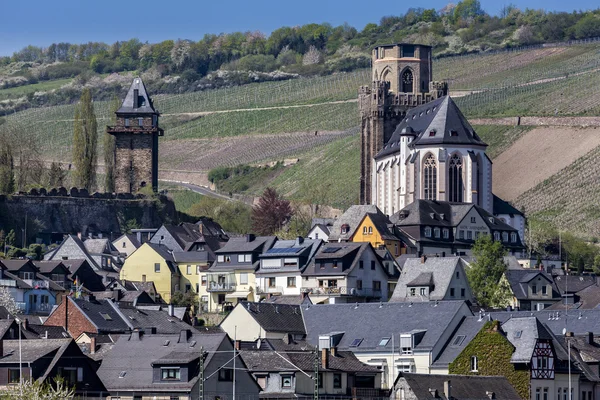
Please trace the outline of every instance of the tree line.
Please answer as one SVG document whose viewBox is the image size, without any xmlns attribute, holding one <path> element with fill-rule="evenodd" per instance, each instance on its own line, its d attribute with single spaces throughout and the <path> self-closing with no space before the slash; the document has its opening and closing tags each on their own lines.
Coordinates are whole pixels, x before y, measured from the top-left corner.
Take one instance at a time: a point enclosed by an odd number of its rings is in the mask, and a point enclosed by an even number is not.
<svg viewBox="0 0 600 400">
<path fill-rule="evenodd" d="M 379 23 L 369 23 L 360 31 L 347 24 L 336 26 L 314 23 L 293 27 L 282 27 L 267 35 L 259 31 L 207 34 L 200 40 L 166 40 L 159 43 L 144 43 L 135 38 L 110 44 L 99 42 L 76 44 L 64 42 L 53 44 L 47 47 L 28 46 L 8 57 L 0 57 L 0 65 L 16 62 L 65 63 L 70 65 L 44 69 L 36 79 L 52 79 L 76 75 L 83 70 L 105 73 L 156 68 L 162 73 L 185 74 L 187 79 L 194 80 L 220 68 L 250 69 L 260 71 L 286 69 L 292 72 L 327 72 L 364 67 L 369 60 L 365 52 L 375 45 L 393 42 L 415 42 L 432 45 L 437 54 L 454 54 L 575 39 L 582 39 L 600 36 L 600 9 L 591 11 L 557 12 L 529 9 L 521 10 L 513 5 L 504 6 L 498 15 L 491 15 L 484 10 L 478 0 L 465 0 L 449 5 L 440 10 L 419 8 L 410 8 L 404 15 L 382 17 Z M 322 68 L 308 67 L 321 64 Z"/>
</svg>

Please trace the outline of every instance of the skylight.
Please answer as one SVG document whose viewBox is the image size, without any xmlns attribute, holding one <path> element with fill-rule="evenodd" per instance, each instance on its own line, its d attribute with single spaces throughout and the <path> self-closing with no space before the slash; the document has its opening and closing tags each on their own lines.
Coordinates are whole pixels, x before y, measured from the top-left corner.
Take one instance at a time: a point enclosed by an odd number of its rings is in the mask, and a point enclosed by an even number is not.
<svg viewBox="0 0 600 400">
<path fill-rule="evenodd" d="M 170 344 L 170 340 L 165 340 L 163 344 L 163 346 L 168 346 Z"/>
<path fill-rule="evenodd" d="M 197 341 L 193 340 L 190 342 L 190 347 L 194 347 L 196 345 Z"/>
<path fill-rule="evenodd" d="M 119 375 L 119 378 L 124 378 L 126 374 L 126 371 L 121 371 Z"/>
<path fill-rule="evenodd" d="M 466 336 L 464 335 L 457 335 L 452 344 L 454 346 L 460 346 L 463 342 Z"/>
<path fill-rule="evenodd" d="M 330 247 L 325 249 L 324 249 L 323 253 L 334 253 L 340 250 L 340 248 L 338 247 Z"/>
<path fill-rule="evenodd" d="M 522 332 L 520 329 L 518 332 L 517 330 L 514 334 L 515 339 L 516 338 L 520 338 L 522 334 Z"/>
<path fill-rule="evenodd" d="M 100 315 L 107 321 L 112 321 L 112 318 L 109 314 L 100 312 Z"/>
<path fill-rule="evenodd" d="M 391 338 L 387 337 L 383 338 L 382 338 L 378 345 L 379 346 L 386 346 L 389 342 Z"/>
<path fill-rule="evenodd" d="M 349 347 L 358 347 L 361 343 L 363 340 L 363 338 L 359 338 L 361 339 L 354 339 L 352 343 L 351 343 Z"/>
</svg>

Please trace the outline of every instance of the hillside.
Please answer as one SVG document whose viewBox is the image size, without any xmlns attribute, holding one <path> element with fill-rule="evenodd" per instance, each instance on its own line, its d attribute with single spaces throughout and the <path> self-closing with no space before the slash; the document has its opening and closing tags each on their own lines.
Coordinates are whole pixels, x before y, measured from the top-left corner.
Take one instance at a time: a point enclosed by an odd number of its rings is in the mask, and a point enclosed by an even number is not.
<svg viewBox="0 0 600 400">
<path fill-rule="evenodd" d="M 360 69 L 355 71 L 324 76 L 306 77 L 180 94 L 161 94 L 154 96 L 156 106 L 162 113 L 161 122 L 166 132 L 160 143 L 159 160 L 159 178 L 207 184 L 207 171 L 215 167 L 262 163 L 287 159 L 299 159 L 297 163 L 285 168 L 268 182 L 257 182 L 246 190 L 244 194 L 257 195 L 268 185 L 274 186 L 288 197 L 343 208 L 358 202 L 359 154 L 357 88 L 370 82 L 370 70 Z M 487 54 L 440 58 L 434 61 L 435 79 L 448 81 L 455 100 L 473 124 L 480 136 L 489 144 L 488 153 L 494 162 L 494 188 L 500 195 L 531 212 L 583 234 L 595 235 L 598 228 L 571 217 L 563 218 L 561 214 L 568 206 L 558 209 L 551 201 L 542 201 L 561 186 L 561 174 L 570 173 L 585 153 L 599 151 L 600 141 L 596 130 L 585 125 L 598 126 L 600 121 L 593 117 L 600 112 L 600 100 L 595 94 L 595 88 L 600 82 L 600 43 L 525 49 Z M 70 159 L 74 106 L 68 104 L 28 109 L 7 116 L 5 125 L 15 128 L 21 135 L 34 137 L 43 149 L 43 158 L 68 163 Z M 598 186 L 588 182 L 563 191 L 565 205 L 576 198 L 585 215 L 594 215 L 593 195 Z M 99 127 L 106 125 L 110 119 L 108 101 L 95 101 Z M 516 126 L 516 116 L 521 116 L 522 126 Z"/>
</svg>

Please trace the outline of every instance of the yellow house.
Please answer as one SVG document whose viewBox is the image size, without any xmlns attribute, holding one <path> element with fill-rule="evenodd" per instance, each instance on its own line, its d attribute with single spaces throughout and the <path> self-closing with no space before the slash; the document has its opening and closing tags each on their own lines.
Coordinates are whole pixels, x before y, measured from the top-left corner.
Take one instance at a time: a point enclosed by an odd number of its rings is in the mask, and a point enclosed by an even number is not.
<svg viewBox="0 0 600 400">
<path fill-rule="evenodd" d="M 120 279 L 124 280 L 139 281 L 143 282 L 150 281 L 154 282 L 157 294 L 164 301 L 169 303 L 173 294 L 177 291 L 181 290 L 181 280 L 180 271 L 176 263 L 170 250 L 165 245 L 159 245 L 147 242 L 141 246 L 127 258 L 120 272 Z"/>
<path fill-rule="evenodd" d="M 388 226 L 388 221 L 386 216 L 380 213 L 366 213 L 354 233 L 350 238 L 349 241 L 354 242 L 369 242 L 375 250 L 384 244 L 393 257 L 397 257 L 406 252 L 406 247 L 400 239 L 400 238 L 393 234 L 393 233 Z"/>
</svg>

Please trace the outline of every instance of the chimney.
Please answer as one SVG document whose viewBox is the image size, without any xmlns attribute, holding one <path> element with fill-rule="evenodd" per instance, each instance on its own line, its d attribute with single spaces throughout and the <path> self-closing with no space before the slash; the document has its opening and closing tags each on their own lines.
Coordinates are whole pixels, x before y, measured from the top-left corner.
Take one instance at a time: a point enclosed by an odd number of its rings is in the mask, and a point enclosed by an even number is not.
<svg viewBox="0 0 600 400">
<path fill-rule="evenodd" d="M 133 330 L 131 336 L 131 341 L 140 341 L 140 332 L 137 328 Z"/>
<path fill-rule="evenodd" d="M 426 254 L 425 256 L 424 254 L 421 258 L 421 263 L 424 264 L 426 262 L 427 258 Z"/>
<path fill-rule="evenodd" d="M 291 343 L 292 343 L 292 335 L 289 333 L 285 333 L 283 337 L 283 342 L 288 345 Z"/>
<path fill-rule="evenodd" d="M 241 349 L 241 340 L 235 340 L 234 344 L 235 350 L 240 351 Z"/>
<path fill-rule="evenodd" d="M 438 393 L 437 389 L 431 388 L 428 389 L 430 393 L 433 398 L 438 398 Z"/>
<path fill-rule="evenodd" d="M 180 335 L 178 343 L 187 343 L 188 339 L 191 335 L 191 331 L 187 329 L 185 329 L 180 331 Z"/>
<path fill-rule="evenodd" d="M 169 304 L 168 307 L 168 315 L 171 317 L 175 316 L 174 315 L 174 306 L 173 304 Z"/>
<path fill-rule="evenodd" d="M 444 391 L 445 397 L 449 400 L 452 398 L 451 393 L 451 381 L 449 380 L 445 381 L 444 382 Z"/>
<path fill-rule="evenodd" d="M 77 232 L 77 236 L 81 241 L 82 237 L 82 232 Z"/>
<path fill-rule="evenodd" d="M 323 369 L 327 369 L 328 367 L 328 349 L 324 348 L 321 351 L 321 366 Z"/>
<path fill-rule="evenodd" d="M 332 357 L 336 357 L 337 355 L 337 348 L 334 346 L 333 345 L 330 349 L 330 352 Z"/>
<path fill-rule="evenodd" d="M 588 332 L 588 338 L 587 336 L 588 341 L 587 339 L 588 344 L 593 345 L 594 343 L 594 333 L 592 332 Z"/>
<path fill-rule="evenodd" d="M 96 337 L 91 337 L 90 340 L 90 354 L 95 354 L 96 350 Z"/>
<path fill-rule="evenodd" d="M 566 331 L 565 337 L 573 337 L 573 332 L 569 332 L 571 331 L 567 332 Z"/>
<path fill-rule="evenodd" d="M 491 400 L 496 398 L 495 393 L 496 392 L 490 391 L 486 391 L 486 394 L 490 400 Z"/>
<path fill-rule="evenodd" d="M 28 326 L 28 322 L 27 318 L 23 318 L 22 321 L 21 326 L 22 324 L 22 330 L 25 331 L 27 330 Z"/>
<path fill-rule="evenodd" d="M 308 295 L 308 292 L 304 291 L 302 291 L 301 294 L 301 299 L 305 299 Z"/>
<path fill-rule="evenodd" d="M 255 239 L 255 235 L 253 234 L 246 234 L 245 238 L 246 240 L 246 242 L 251 242 Z"/>
<path fill-rule="evenodd" d="M 139 106 L 139 91 L 138 89 L 134 89 L 133 94 L 133 108 L 136 108 L 136 110 Z"/>
<path fill-rule="evenodd" d="M 304 238 L 300 236 L 299 235 L 296 239 L 296 243 L 294 244 L 298 245 L 302 245 L 304 241 Z"/>
</svg>

